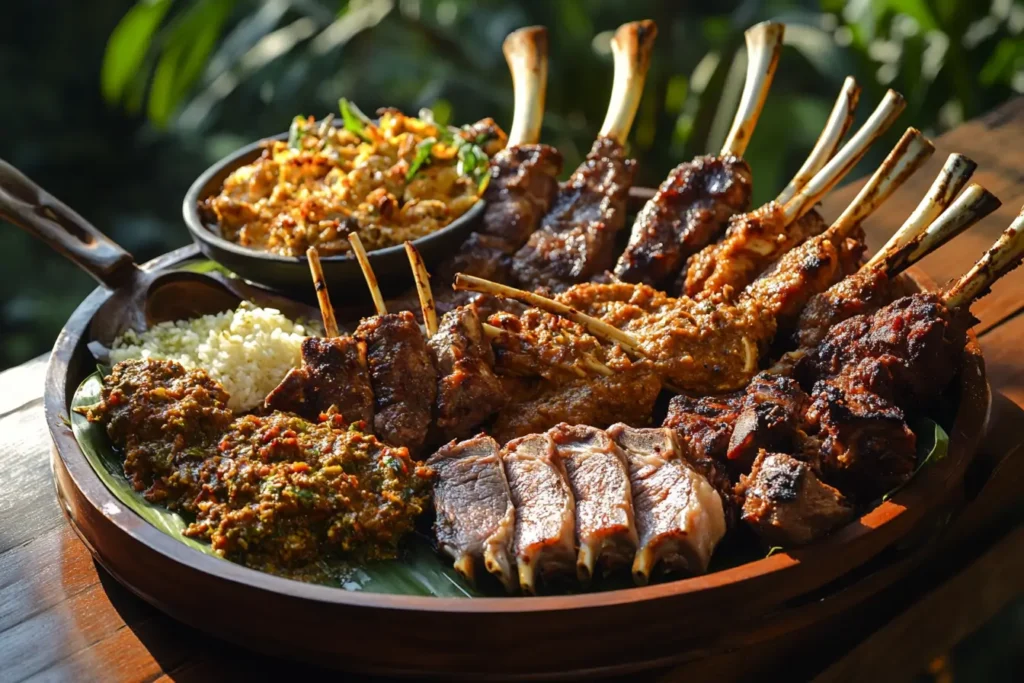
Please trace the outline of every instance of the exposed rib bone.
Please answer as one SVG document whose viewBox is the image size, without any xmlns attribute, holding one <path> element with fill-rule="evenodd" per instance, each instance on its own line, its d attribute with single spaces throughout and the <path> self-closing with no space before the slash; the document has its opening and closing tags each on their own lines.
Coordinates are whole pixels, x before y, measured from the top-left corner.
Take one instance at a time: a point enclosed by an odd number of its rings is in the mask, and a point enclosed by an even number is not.
<svg viewBox="0 0 1024 683">
<path fill-rule="evenodd" d="M 823 130 L 810 154 L 791 181 L 775 200 L 779 205 L 785 205 L 820 170 L 836 152 L 844 136 L 852 124 L 861 90 L 854 77 L 850 76 L 845 79 L 844 84 Z"/>
<path fill-rule="evenodd" d="M 353 232 L 348 235 L 348 239 L 359 264 L 372 297 L 377 315 L 387 315 L 387 310 L 384 300 L 371 265 L 366 252 L 357 233 Z"/>
<path fill-rule="evenodd" d="M 943 298 L 949 308 L 961 308 L 969 306 L 972 302 L 986 294 L 996 281 L 1019 265 L 1024 254 L 1024 210 L 1022 210 L 989 251 L 985 253 L 971 269 L 948 289 Z"/>
<path fill-rule="evenodd" d="M 306 255 L 308 260 L 321 313 L 326 337 L 336 337 L 340 334 L 333 307 L 331 303 L 318 252 L 316 246 L 312 246 L 307 249 Z"/>
<path fill-rule="evenodd" d="M 428 338 L 432 337 L 438 332 L 438 321 L 436 308 L 429 281 L 429 274 L 421 256 L 410 241 L 406 241 L 404 245 L 414 277 L 416 289 L 421 306 L 425 328 Z"/>
<path fill-rule="evenodd" d="M 934 152 L 934 147 L 917 129 L 909 128 L 904 134 L 880 166 L 870 178 L 848 207 L 828 229 L 824 235 L 834 244 L 848 236 L 859 223 L 879 206 L 915 172 Z"/>
<path fill-rule="evenodd" d="M 890 89 L 869 118 L 834 157 L 786 204 L 783 210 L 784 221 L 787 225 L 805 214 L 854 167 L 872 145 L 891 125 L 905 107 L 905 99 L 898 93 Z"/>
<path fill-rule="evenodd" d="M 619 345 L 636 357 L 645 357 L 638 341 L 632 336 L 600 320 L 559 302 L 537 294 L 490 281 L 470 275 L 460 273 L 456 275 L 453 287 L 457 290 L 465 290 L 486 293 L 512 299 L 570 320 L 584 327 L 595 338 L 610 343 Z"/>
<path fill-rule="evenodd" d="M 503 44 L 503 51 L 512 76 L 514 91 L 514 108 L 513 121 L 507 143 L 509 147 L 527 144 L 534 144 L 539 141 L 544 112 L 548 67 L 548 39 L 547 28 L 540 26 L 532 26 L 519 29 L 508 35 Z"/>
<path fill-rule="evenodd" d="M 627 138 L 640 103 L 647 72 L 650 64 L 651 51 L 657 32 L 656 24 L 648 19 L 622 25 L 616 32 L 611 42 L 614 61 L 614 81 L 608 110 L 599 135 L 611 138 L 624 145 Z"/>
<path fill-rule="evenodd" d="M 762 110 L 776 70 L 782 47 L 785 25 L 772 22 L 762 22 L 748 29 L 745 33 L 745 40 L 747 48 L 747 65 L 746 78 L 739 106 L 721 152 L 721 156 L 743 156 Z"/>
<path fill-rule="evenodd" d="M 975 163 L 965 156 L 958 154 L 951 154 L 924 197 L 904 223 L 883 247 L 863 267 L 873 269 L 885 263 L 892 265 L 891 259 L 909 243 L 922 235 L 941 213 L 947 209 L 968 180 L 976 167 Z"/>
<path fill-rule="evenodd" d="M 903 255 L 894 257 L 892 264 L 887 263 L 887 269 L 901 270 L 915 263 L 985 217 L 1001 206 L 1000 200 L 976 183 L 972 183 L 956 200 L 924 233 L 911 243 L 902 251 Z"/>
</svg>

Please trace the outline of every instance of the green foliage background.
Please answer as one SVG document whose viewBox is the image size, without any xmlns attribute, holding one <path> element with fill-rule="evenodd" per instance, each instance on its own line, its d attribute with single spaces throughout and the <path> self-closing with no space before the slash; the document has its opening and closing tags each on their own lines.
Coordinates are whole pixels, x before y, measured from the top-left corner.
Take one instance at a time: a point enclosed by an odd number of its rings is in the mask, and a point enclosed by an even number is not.
<svg viewBox="0 0 1024 683">
<path fill-rule="evenodd" d="M 571 169 L 588 147 L 602 119 L 611 83 L 610 33 L 624 21 L 650 17 L 660 25 L 655 55 L 632 140 L 643 184 L 654 185 L 677 163 L 721 144 L 738 99 L 744 64 L 742 30 L 766 18 L 788 22 L 787 46 L 765 111 L 747 154 L 756 175 L 756 199 L 770 198 L 798 166 L 820 130 L 845 75 L 854 74 L 863 86 L 862 119 L 889 86 L 905 94 L 909 105 L 900 123 L 863 164 L 876 163 L 907 124 L 935 135 L 1024 91 L 1024 6 L 1014 0 L 836 0 L 680 2 L 673 0 L 531 0 L 523 2 L 436 0 L 51 0 L 8 4 L 0 34 L 0 154 L 74 207 L 142 260 L 188 242 L 179 215 L 181 198 L 192 179 L 212 162 L 243 143 L 284 130 L 294 113 L 324 115 L 345 95 L 367 112 L 388 104 L 411 112 L 426 105 L 455 123 L 491 116 L 508 126 L 512 107 L 511 83 L 499 47 L 506 33 L 522 25 L 543 24 L 550 29 L 551 58 L 544 140 L 561 148 Z M 10 226 L 0 227 L 0 369 L 46 351 L 72 309 L 93 286 L 90 280 L 40 244 Z"/>
</svg>

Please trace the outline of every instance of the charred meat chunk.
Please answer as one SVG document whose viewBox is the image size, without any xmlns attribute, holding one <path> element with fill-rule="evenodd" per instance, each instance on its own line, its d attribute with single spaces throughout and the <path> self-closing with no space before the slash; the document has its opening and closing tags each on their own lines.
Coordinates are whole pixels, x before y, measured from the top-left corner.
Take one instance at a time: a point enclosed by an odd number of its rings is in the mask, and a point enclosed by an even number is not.
<svg viewBox="0 0 1024 683">
<path fill-rule="evenodd" d="M 759 450 L 790 451 L 795 447 L 810 399 L 797 382 L 789 377 L 764 371 L 753 379 L 747 388 L 729 440 L 727 456 L 740 471 L 747 472 Z"/>
<path fill-rule="evenodd" d="M 512 551 L 515 525 L 515 514 L 498 444 L 490 437 L 479 435 L 463 442 L 446 444 L 425 462 L 435 472 L 434 501 L 436 516 L 434 527 L 439 549 L 453 559 L 455 569 L 471 583 L 475 583 L 477 569 L 480 565 L 497 577 L 509 592 L 513 592 L 518 584 Z"/>
<path fill-rule="evenodd" d="M 583 584 L 589 582 L 599 567 L 605 575 L 632 563 L 638 546 L 637 532 L 635 527 L 630 482 L 624 453 L 603 431 L 589 426 L 560 424 L 548 431 L 557 455 L 564 465 L 575 501 L 575 521 L 576 543 L 579 549 L 577 564 L 577 576 Z"/>
<path fill-rule="evenodd" d="M 371 383 L 376 403 L 374 419 L 374 432 L 386 443 L 393 446 L 405 446 L 413 453 L 417 452 L 424 442 L 431 423 L 437 390 L 437 375 L 427 343 L 413 315 L 407 311 L 371 317 L 363 320 L 354 335 L 366 344 Z"/>
<path fill-rule="evenodd" d="M 473 308 L 463 306 L 445 314 L 440 321 L 438 332 L 428 342 L 436 363 L 438 378 L 435 428 L 448 439 L 465 437 L 503 406 L 507 400 L 500 382 L 493 370 L 494 358 L 490 344 L 484 333 L 480 319 Z"/>
<path fill-rule="evenodd" d="M 636 429 L 620 423 L 609 428 L 608 434 L 625 453 L 631 486 L 639 546 L 633 565 L 634 580 L 639 586 L 648 583 L 655 569 L 701 573 L 706 571 L 713 551 L 726 532 L 726 524 L 721 498 L 707 480 L 682 459 L 679 447 L 671 430 L 666 428 L 652 428 Z"/>
<path fill-rule="evenodd" d="M 563 578 L 568 575 L 575 575 L 576 552 L 574 543 L 575 503 L 564 466 L 555 453 L 550 437 L 545 434 L 533 434 L 511 442 L 505 446 L 501 455 L 510 489 L 511 499 L 516 511 L 514 545 L 520 586 L 525 594 L 535 594 L 539 580 L 546 582 Z"/>
<path fill-rule="evenodd" d="M 627 197 L 635 172 L 635 161 L 627 159 L 624 147 L 611 138 L 599 137 L 584 161 L 559 192 L 550 211 L 543 218 L 541 224 L 515 256 L 513 270 L 519 285 L 526 289 L 559 292 L 576 283 L 583 282 L 611 267 L 613 262 L 616 233 L 625 226 Z"/>
<path fill-rule="evenodd" d="M 821 537 L 852 518 L 854 510 L 839 491 L 820 480 L 810 465 L 789 455 L 761 451 L 754 463 L 751 473 L 743 477 L 741 487 L 745 494 L 742 518 L 767 545 L 789 547 L 808 543 Z"/>
<path fill-rule="evenodd" d="M 703 156 L 676 167 L 661 185 L 653 198 L 646 204 L 634 223 L 628 245 L 615 266 L 615 274 L 623 281 L 667 287 L 683 269 L 687 258 L 718 238 L 733 215 L 749 210 L 752 187 L 752 174 L 746 161 L 734 156 L 721 157 Z"/>
<path fill-rule="evenodd" d="M 375 401 L 367 364 L 367 348 L 364 341 L 344 336 L 329 338 L 307 337 L 301 344 L 302 366 L 291 370 L 282 381 L 264 400 L 264 409 L 291 412 L 313 421 L 333 406 L 348 424 L 365 423 L 364 431 L 372 426 Z"/>
<path fill-rule="evenodd" d="M 739 392 L 717 397 L 709 396 L 698 398 L 681 395 L 673 397 L 662 426 L 671 429 L 678 440 L 684 458 L 715 487 L 722 497 L 731 521 L 735 513 L 732 497 L 733 482 L 730 475 L 727 455 L 732 434 L 738 414 L 743 407 L 743 393 Z"/>
</svg>

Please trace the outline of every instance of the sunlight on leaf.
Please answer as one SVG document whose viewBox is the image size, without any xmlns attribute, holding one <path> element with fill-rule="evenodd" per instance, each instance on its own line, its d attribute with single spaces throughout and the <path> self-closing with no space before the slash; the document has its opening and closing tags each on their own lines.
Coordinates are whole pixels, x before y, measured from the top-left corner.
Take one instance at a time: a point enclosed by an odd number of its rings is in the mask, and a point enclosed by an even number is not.
<svg viewBox="0 0 1024 683">
<path fill-rule="evenodd" d="M 104 98 L 110 103 L 116 103 L 122 99 L 126 89 L 142 68 L 153 36 L 171 5 L 173 0 L 142 0 L 129 10 L 117 25 L 108 40 L 101 68 L 101 87 Z"/>
</svg>

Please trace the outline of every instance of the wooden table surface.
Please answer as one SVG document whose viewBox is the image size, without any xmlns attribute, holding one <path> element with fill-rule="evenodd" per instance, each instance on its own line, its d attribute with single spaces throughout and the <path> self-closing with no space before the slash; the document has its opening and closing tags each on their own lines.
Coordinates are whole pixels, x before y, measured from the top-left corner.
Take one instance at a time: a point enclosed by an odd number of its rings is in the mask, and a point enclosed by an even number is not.
<svg viewBox="0 0 1024 683">
<path fill-rule="evenodd" d="M 981 321 L 978 329 L 994 394 L 991 428 L 965 484 L 966 505 L 933 543 L 889 568 L 903 579 L 877 593 L 837 624 L 824 624 L 783 643 L 763 642 L 738 654 L 698 660 L 653 675 L 660 680 L 725 680 L 753 678 L 768 667 L 785 663 L 789 680 L 812 678 L 822 681 L 907 680 L 1024 593 L 1024 500 L 1019 489 L 1024 477 L 1024 354 L 1024 268 L 1006 277 L 974 310 Z M 45 357 L 0 373 L 0 681 L 40 680 L 113 681 L 263 679 L 319 674 L 265 654 L 255 654 L 217 641 L 171 620 L 127 591 L 95 564 L 63 517 L 56 500 L 49 462 L 51 446 L 41 407 Z M 867 225 L 871 244 L 878 247 L 910 213 L 949 152 L 965 153 L 980 164 L 974 179 L 1003 200 L 1003 208 L 923 262 L 922 268 L 940 284 L 962 273 L 996 238 L 1024 205 L 1024 98 L 1020 98 L 937 139 L 935 156 Z M 856 191 L 856 184 L 837 193 L 826 202 L 825 215 L 835 217 Z"/>
</svg>

